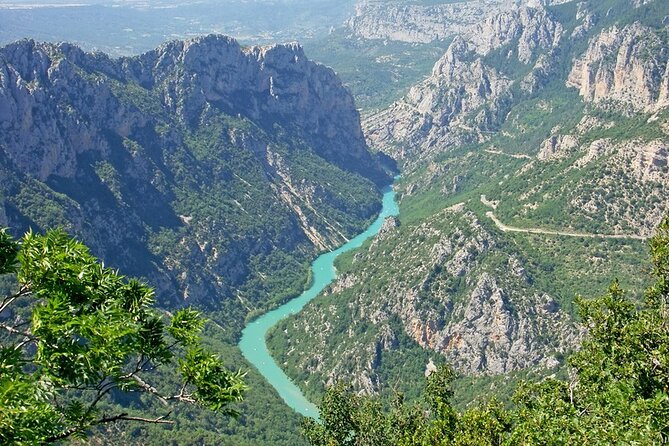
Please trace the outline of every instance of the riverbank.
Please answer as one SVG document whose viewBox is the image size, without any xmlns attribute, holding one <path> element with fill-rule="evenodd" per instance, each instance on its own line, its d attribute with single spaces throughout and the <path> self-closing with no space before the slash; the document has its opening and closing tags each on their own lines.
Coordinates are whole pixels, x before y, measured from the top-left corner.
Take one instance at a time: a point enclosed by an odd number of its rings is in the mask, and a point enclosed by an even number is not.
<svg viewBox="0 0 669 446">
<path fill-rule="evenodd" d="M 268 331 L 282 319 L 292 314 L 296 314 L 335 280 L 336 276 L 334 261 L 340 254 L 360 247 L 365 241 L 378 233 L 384 221 L 387 217 L 399 214 L 399 209 L 395 200 L 395 193 L 389 185 L 384 191 L 382 209 L 376 220 L 364 231 L 337 249 L 323 254 L 313 261 L 311 268 L 313 280 L 311 286 L 299 296 L 247 324 L 243 331 L 239 346 L 245 358 L 256 367 L 265 378 L 277 391 L 286 404 L 300 414 L 314 418 L 318 418 L 318 408 L 306 398 L 300 390 L 288 377 L 274 360 L 267 347 L 265 339 Z"/>
</svg>

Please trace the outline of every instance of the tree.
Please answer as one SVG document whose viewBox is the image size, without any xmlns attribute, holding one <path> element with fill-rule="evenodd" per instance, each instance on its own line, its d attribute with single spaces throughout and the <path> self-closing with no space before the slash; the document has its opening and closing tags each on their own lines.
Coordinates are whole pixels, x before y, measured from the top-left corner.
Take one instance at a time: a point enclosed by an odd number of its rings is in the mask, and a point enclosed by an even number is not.
<svg viewBox="0 0 669 446">
<path fill-rule="evenodd" d="M 136 279 L 127 279 L 98 261 L 85 246 L 58 230 L 40 236 L 29 231 L 19 243 L 11 238 L 5 230 L 0 230 L 0 278 L 14 278 L 15 290 L 0 300 L 0 410 L 0 444 L 39 444 L 53 442 L 70 437 L 83 437 L 96 425 L 119 421 L 137 421 L 153 423 L 169 423 L 169 406 L 177 402 L 202 405 L 212 410 L 232 414 L 229 404 L 241 400 L 246 389 L 242 373 L 227 370 L 220 359 L 201 347 L 199 334 L 205 322 L 197 311 L 186 307 L 169 316 L 154 309 L 154 291 Z M 105 413 L 100 410 L 101 403 L 113 392 L 141 392 L 167 407 L 160 416 L 148 418 L 122 411 Z M 171 391 L 151 381 L 154 371 L 170 367 L 178 370 L 179 380 Z"/>
<path fill-rule="evenodd" d="M 656 283 L 646 291 L 643 302 L 631 301 L 615 281 L 604 296 L 589 300 L 577 299 L 582 321 L 588 333 L 579 350 L 569 358 L 570 380 L 549 378 L 537 383 L 522 382 L 515 391 L 513 407 L 506 409 L 493 400 L 458 415 L 450 404 L 450 388 L 454 375 L 447 369 L 441 369 L 428 378 L 423 404 L 406 405 L 399 399 L 390 412 L 382 412 L 382 404 L 373 397 L 358 396 L 341 386 L 327 390 L 321 406 L 322 425 L 308 420 L 304 426 L 306 437 L 313 446 L 338 445 L 343 437 L 349 445 L 395 445 L 418 446 L 451 445 L 585 445 L 590 446 L 618 444 L 652 445 L 669 444 L 669 217 L 660 225 L 656 236 L 649 242 Z M 360 441 L 369 437 L 370 425 L 358 423 L 354 420 L 370 418 L 370 412 L 376 421 L 375 432 L 379 432 L 378 426 L 387 426 L 370 442 Z"/>
<path fill-rule="evenodd" d="M 582 444 L 595 445 L 626 444 L 649 445 L 669 443 L 669 217 L 660 226 L 656 235 L 649 243 L 656 281 L 646 292 L 643 302 L 633 302 L 614 281 L 607 294 L 592 300 L 579 299 L 578 304 L 588 334 L 579 351 L 568 360 L 572 370 L 570 381 L 549 379 L 537 384 L 524 384 L 516 394 L 517 410 L 512 444 Z"/>
<path fill-rule="evenodd" d="M 453 394 L 451 387 L 456 374 L 449 367 L 441 367 L 428 376 L 422 401 L 412 404 L 405 402 L 402 394 L 396 394 L 390 411 L 384 411 L 384 405 L 377 397 L 357 395 L 350 388 L 341 385 L 333 386 L 326 391 L 321 406 L 320 422 L 308 418 L 303 421 L 303 433 L 312 446 L 409 446 L 470 445 L 474 446 L 498 445 L 510 426 L 509 417 L 499 403 L 493 401 L 459 415 L 451 405 L 449 401 Z"/>
</svg>

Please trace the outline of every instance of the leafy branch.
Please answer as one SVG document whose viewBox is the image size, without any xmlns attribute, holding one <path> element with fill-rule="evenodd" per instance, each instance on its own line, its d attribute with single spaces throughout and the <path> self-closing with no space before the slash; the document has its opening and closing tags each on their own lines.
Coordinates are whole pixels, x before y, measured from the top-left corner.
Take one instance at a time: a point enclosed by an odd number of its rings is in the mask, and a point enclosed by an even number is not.
<svg viewBox="0 0 669 446">
<path fill-rule="evenodd" d="M 125 412 L 114 415 L 100 414 L 98 406 L 110 397 L 111 391 L 141 392 L 154 398 L 165 407 L 175 402 L 200 405 L 225 413 L 236 413 L 227 406 L 241 400 L 246 389 L 243 372 L 230 372 L 216 355 L 206 352 L 201 346 L 200 333 L 205 321 L 195 309 L 184 308 L 169 316 L 154 309 L 155 298 L 153 289 L 135 279 L 128 279 L 98 262 L 83 244 L 71 239 L 63 231 L 52 231 L 43 236 L 28 232 L 19 243 L 12 239 L 5 230 L 0 230 L 0 274 L 14 274 L 19 284 L 18 291 L 0 299 L 0 316 L 12 310 L 14 321 L 0 323 L 0 342 L 0 407 L 4 408 L 0 421 L 0 443 L 49 443 L 72 437 L 85 437 L 92 427 L 102 424 L 123 421 L 168 424 L 172 410 L 158 417 L 136 416 Z M 176 390 L 170 391 L 150 382 L 151 373 L 168 365 L 181 374 Z"/>
</svg>

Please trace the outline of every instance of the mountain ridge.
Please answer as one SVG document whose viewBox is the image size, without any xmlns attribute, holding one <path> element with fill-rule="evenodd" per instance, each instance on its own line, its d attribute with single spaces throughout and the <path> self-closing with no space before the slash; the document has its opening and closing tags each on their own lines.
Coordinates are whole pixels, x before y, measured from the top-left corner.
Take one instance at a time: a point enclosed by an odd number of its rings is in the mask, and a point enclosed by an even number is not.
<svg viewBox="0 0 669 446">
<path fill-rule="evenodd" d="M 228 283 L 238 286 L 249 278 L 249 262 L 255 255 L 283 257 L 282 252 L 293 252 L 305 262 L 316 251 L 331 248 L 357 231 L 380 208 L 378 186 L 391 180 L 368 151 L 359 126 L 359 116 L 350 97 L 332 70 L 307 60 L 300 46 L 292 44 L 242 49 L 232 38 L 209 36 L 185 42 L 171 42 L 138 57 L 112 59 L 101 53 L 86 53 L 72 44 L 42 44 L 27 40 L 0 48 L 0 141 L 4 171 L 26 175 L 23 183 L 15 177 L 4 189 L 3 223 L 17 230 L 62 225 L 80 235 L 101 257 L 131 274 L 148 275 L 167 301 L 206 301 L 216 307 L 214 295 L 233 296 Z M 208 266 L 189 281 L 193 273 L 179 264 L 194 259 Z M 43 190 L 44 204 L 29 203 L 25 188 Z M 271 211 L 265 217 L 256 206 L 264 201 Z M 111 219 L 119 232 L 112 234 L 103 219 Z M 51 215 L 41 215 L 40 207 L 55 207 Z M 274 218 L 278 226 L 272 230 L 261 228 Z M 141 249 L 142 255 L 132 255 L 135 248 Z M 212 233 L 219 241 L 212 245 Z M 293 276 L 297 284 L 305 279 Z M 347 193 L 351 200 L 338 198 Z"/>
<path fill-rule="evenodd" d="M 352 380 L 356 391 L 385 393 L 394 382 L 410 394 L 420 385 L 406 370 L 418 377 L 429 362 L 448 361 L 464 377 L 462 383 L 486 382 L 491 391 L 504 393 L 509 375 L 518 373 L 559 374 L 562 360 L 579 342 L 581 333 L 573 307 L 574 295 L 602 293 L 613 277 L 637 296 L 647 283 L 647 274 L 640 268 L 647 253 L 642 240 L 650 237 L 667 211 L 669 172 L 667 161 L 669 111 L 662 102 L 668 45 L 658 37 L 667 29 L 660 19 L 669 13 L 666 4 L 651 1 L 633 8 L 628 0 L 525 6 L 487 18 L 462 36 L 455 37 L 426 80 L 415 85 L 405 97 L 387 109 L 367 117 L 363 125 L 370 145 L 397 158 L 404 174 L 397 188 L 401 212 L 398 224 L 378 242 L 372 242 L 341 264 L 342 278 L 298 316 L 282 322 L 270 336 L 272 351 L 297 382 L 313 395 L 319 395 L 328 384 Z M 585 57 L 593 68 L 583 72 L 611 85 L 598 90 L 606 100 L 592 101 L 567 82 L 571 74 Z M 329 313 L 333 319 L 316 336 L 306 328 L 312 321 L 322 321 Z M 610 42 L 607 59 L 588 50 L 601 39 Z M 457 239 L 468 233 L 474 241 L 483 232 L 485 241 L 467 249 Z M 455 389 L 465 405 L 475 398 L 465 389 Z M 491 206 L 498 221 L 518 231 L 506 231 L 490 218 Z M 472 268 L 464 273 L 454 266 L 456 259 Z M 614 86 L 614 74 L 622 79 Z"/>
</svg>

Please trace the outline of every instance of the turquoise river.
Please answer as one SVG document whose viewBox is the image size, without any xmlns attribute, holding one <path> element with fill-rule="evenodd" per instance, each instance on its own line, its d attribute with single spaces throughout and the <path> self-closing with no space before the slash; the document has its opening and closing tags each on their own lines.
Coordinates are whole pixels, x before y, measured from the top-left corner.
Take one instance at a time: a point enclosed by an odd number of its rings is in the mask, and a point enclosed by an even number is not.
<svg viewBox="0 0 669 446">
<path fill-rule="evenodd" d="M 312 285 L 299 296 L 291 300 L 285 304 L 267 313 L 248 324 L 243 331 L 239 346 L 246 359 L 251 362 L 266 379 L 277 391 L 286 404 L 302 415 L 311 417 L 318 418 L 318 410 L 314 404 L 308 400 L 277 364 L 269 352 L 265 340 L 268 330 L 284 318 L 298 312 L 336 278 L 334 261 L 340 254 L 360 247 L 364 241 L 378 233 L 386 217 L 400 214 L 395 199 L 395 195 L 390 186 L 384 190 L 382 209 L 378 217 L 366 230 L 337 249 L 319 256 L 312 264 Z"/>
</svg>

